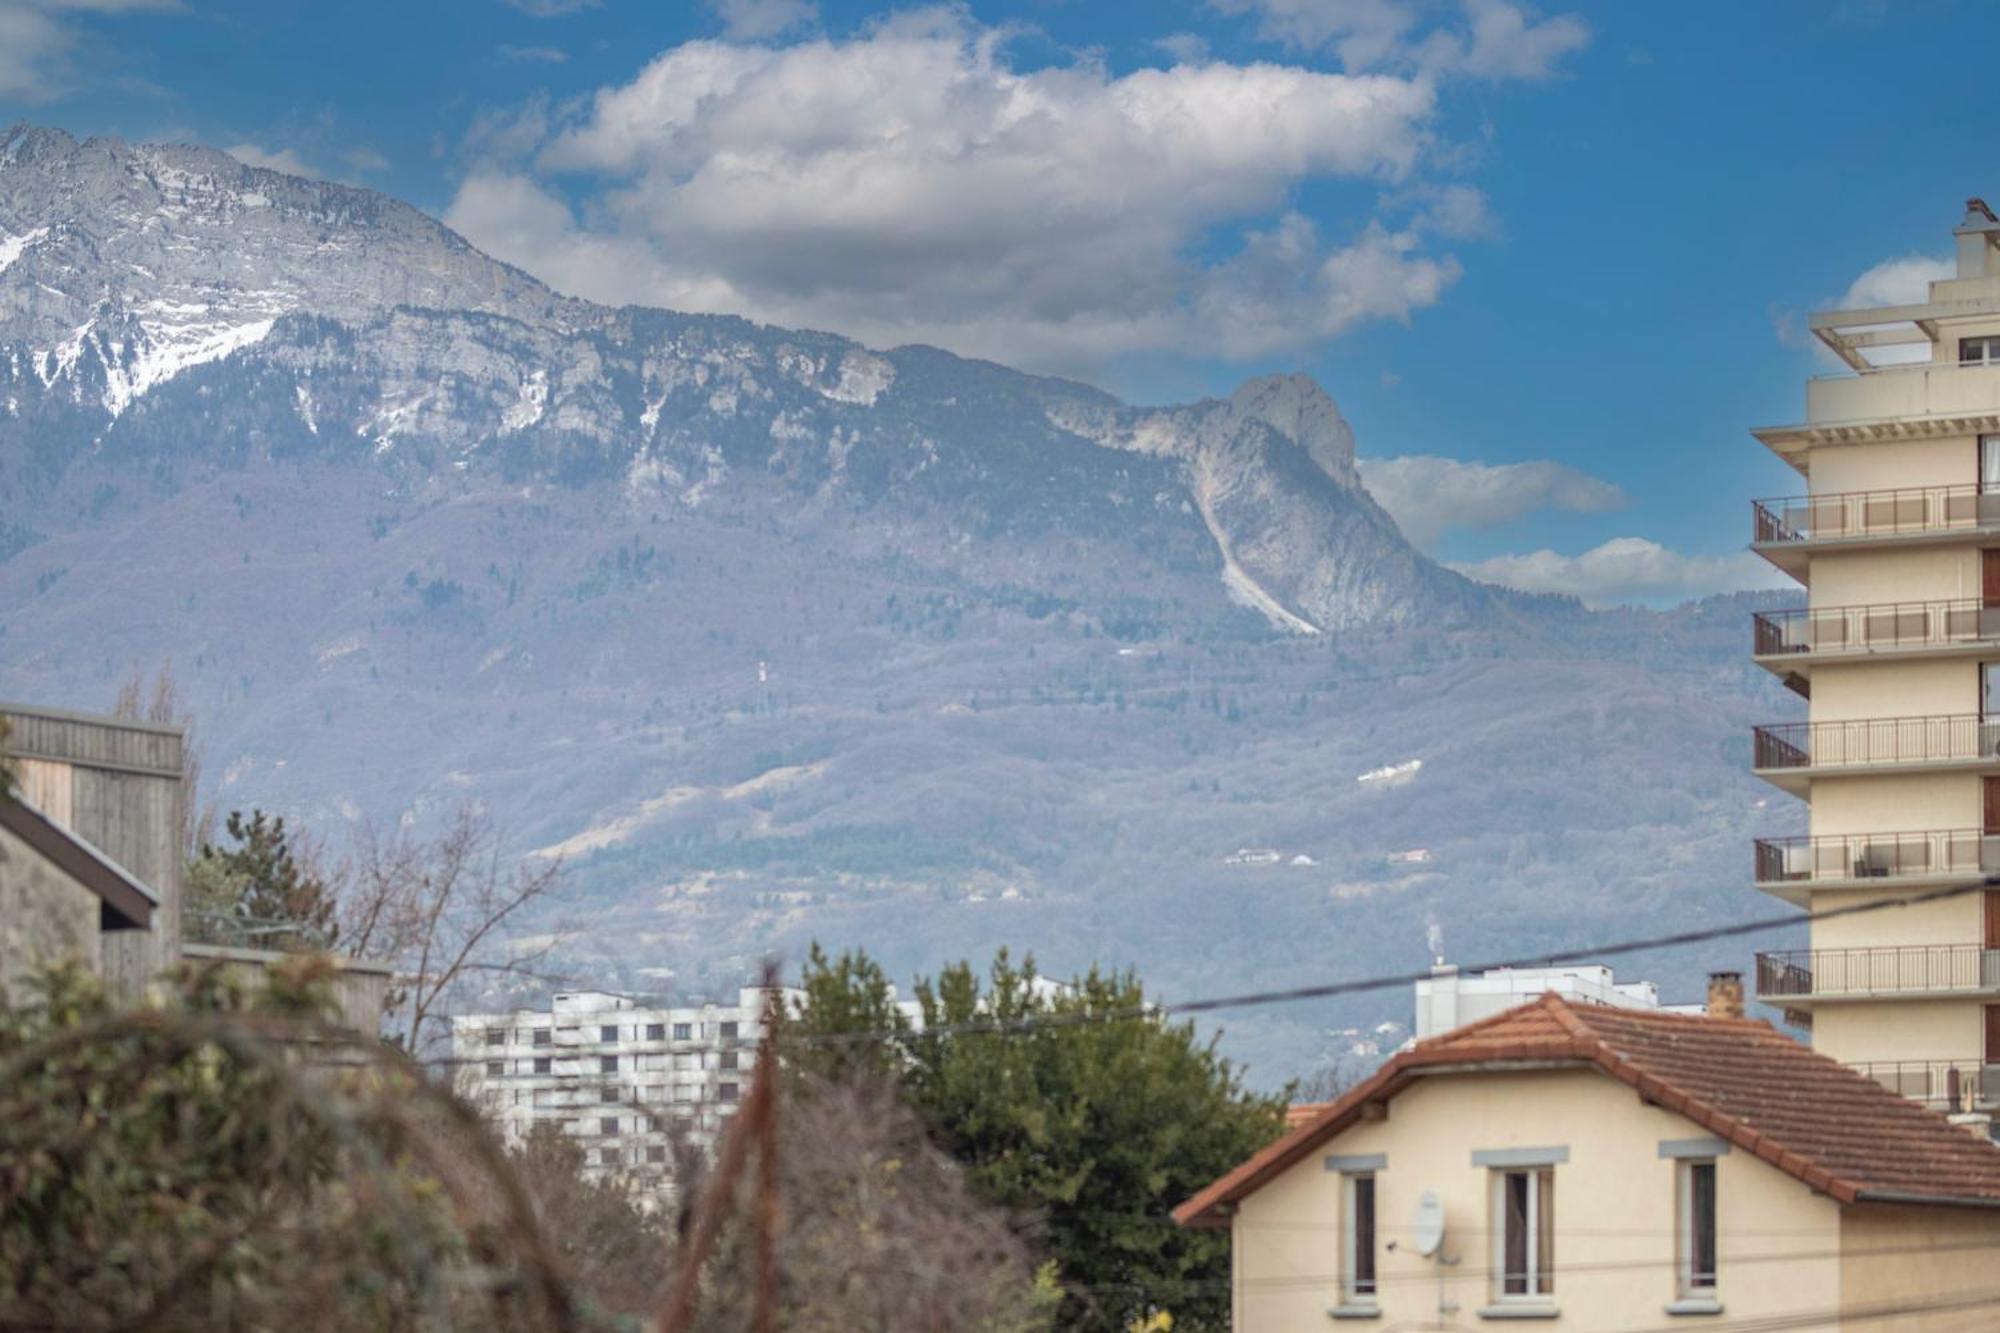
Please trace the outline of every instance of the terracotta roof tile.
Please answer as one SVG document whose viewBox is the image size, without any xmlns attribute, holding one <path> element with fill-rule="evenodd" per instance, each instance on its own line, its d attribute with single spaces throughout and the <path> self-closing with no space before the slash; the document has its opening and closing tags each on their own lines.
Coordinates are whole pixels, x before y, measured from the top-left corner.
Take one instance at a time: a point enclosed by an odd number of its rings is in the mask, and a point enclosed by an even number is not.
<svg viewBox="0 0 2000 1333">
<path fill-rule="evenodd" d="M 1783 1036 L 1765 1022 L 1575 1004 L 1552 992 L 1535 1001 L 1422 1042 L 1394 1057 L 1364 1083 L 1308 1119 L 1174 1210 L 1183 1225 L 1222 1225 L 1227 1206 L 1251 1192 L 1358 1119 L 1366 1104 L 1389 1100 L 1420 1071 L 1437 1066 L 1565 1060 L 1587 1063 L 1633 1086 L 1642 1098 L 1676 1112 L 1843 1203 L 1875 1197 L 2000 1204 L 2000 1149 L 1870 1079 Z"/>
</svg>

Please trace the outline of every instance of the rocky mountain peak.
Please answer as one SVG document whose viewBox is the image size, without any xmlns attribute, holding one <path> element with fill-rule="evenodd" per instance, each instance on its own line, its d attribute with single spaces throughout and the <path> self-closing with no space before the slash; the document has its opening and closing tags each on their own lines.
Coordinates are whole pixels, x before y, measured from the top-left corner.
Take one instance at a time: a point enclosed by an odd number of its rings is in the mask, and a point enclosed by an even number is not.
<svg viewBox="0 0 2000 1333">
<path fill-rule="evenodd" d="M 1294 373 L 1265 376 L 1245 382 L 1227 400 L 1229 409 L 1240 418 L 1262 422 L 1283 437 L 1303 448 L 1322 471 L 1343 485 L 1353 487 L 1360 485 L 1354 462 L 1355 450 L 1354 433 L 1331 396 L 1310 376 Z"/>
</svg>

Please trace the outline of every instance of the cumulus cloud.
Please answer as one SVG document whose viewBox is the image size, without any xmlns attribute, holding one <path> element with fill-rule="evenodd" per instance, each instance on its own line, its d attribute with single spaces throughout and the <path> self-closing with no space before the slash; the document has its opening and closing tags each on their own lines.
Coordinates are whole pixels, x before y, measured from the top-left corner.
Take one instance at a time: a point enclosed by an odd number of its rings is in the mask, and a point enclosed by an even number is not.
<svg viewBox="0 0 2000 1333">
<path fill-rule="evenodd" d="M 1620 537 L 1572 557 L 1544 549 L 1525 554 L 1510 554 L 1451 566 L 1469 577 L 1530 592 L 1572 594 L 1593 608 L 1632 603 L 1664 605 L 1721 592 L 1780 587 L 1786 584 L 1784 576 L 1760 559 L 1747 553 L 1724 555 L 1689 555 L 1639 537 Z"/>
<path fill-rule="evenodd" d="M 1422 6 L 1414 0 L 1211 0 L 1221 12 L 1254 17 L 1256 36 L 1296 50 L 1332 51 L 1347 70 L 1362 70 L 1404 66 L 1432 75 L 1455 74 L 1494 80 L 1542 80 L 1552 75 L 1561 59 L 1589 44 L 1589 28 L 1578 16 L 1564 14 L 1544 19 L 1514 0 L 1462 0 L 1457 20 L 1425 30 L 1420 22 Z"/>
<path fill-rule="evenodd" d="M 76 18 L 88 15 L 106 16 L 145 10 L 166 11 L 179 8 L 178 0 L 0 0 L 0 98 L 36 103 L 54 99 L 73 89 L 76 68 L 71 57 L 82 35 Z"/>
<path fill-rule="evenodd" d="M 1339 179 L 1394 191 L 1409 188 L 1430 144 L 1437 88 L 1420 76 L 1338 74 L 1286 65 L 1202 61 L 1114 76 L 1093 61 L 1021 70 L 1008 58 L 1006 35 L 952 10 L 892 17 L 853 38 L 784 45 L 699 40 L 666 50 L 629 83 L 603 89 L 531 154 L 491 154 L 466 180 L 445 217 L 478 245 L 582 296 L 742 314 L 779 323 L 833 328 L 875 342 L 929 341 L 1017 363 L 1074 368 L 1149 349 L 1243 357 L 1296 351 L 1370 319 L 1400 319 L 1435 301 L 1459 274 L 1458 262 L 1430 247 L 1484 205 L 1466 186 L 1446 210 L 1354 219 L 1337 228 L 1282 210 L 1303 183 Z"/>
<path fill-rule="evenodd" d="M 1415 545 L 1428 550 L 1448 530 L 1492 528 L 1536 512 L 1548 510 L 1584 513 L 1606 512 L 1623 507 L 1629 499 L 1619 486 L 1563 464 L 1545 460 L 1496 465 L 1422 455 L 1357 461 L 1365 486 Z"/>
<path fill-rule="evenodd" d="M 1838 303 L 1839 309 L 1855 309 L 1879 306 L 1917 304 L 1929 301 L 1929 283 L 1953 277 L 1955 265 L 1951 258 L 1920 255 L 1910 255 L 1882 261 L 1856 278 Z"/>
<path fill-rule="evenodd" d="M 248 142 L 228 146 L 224 151 L 230 156 L 247 166 L 271 170 L 312 179 L 324 179 L 324 173 L 303 159 L 296 150 L 289 148 L 270 150 Z"/>
<path fill-rule="evenodd" d="M 763 41 L 813 23 L 819 17 L 816 5 L 807 0 L 709 0 L 709 6 L 723 23 L 726 38 L 741 41 Z"/>
</svg>

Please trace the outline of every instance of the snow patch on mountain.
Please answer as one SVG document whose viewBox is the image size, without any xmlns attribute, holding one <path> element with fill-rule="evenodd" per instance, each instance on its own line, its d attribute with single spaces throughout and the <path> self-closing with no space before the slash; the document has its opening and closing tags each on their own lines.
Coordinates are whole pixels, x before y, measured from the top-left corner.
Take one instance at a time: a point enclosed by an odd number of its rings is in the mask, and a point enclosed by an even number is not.
<svg viewBox="0 0 2000 1333">
<path fill-rule="evenodd" d="M 895 379 L 895 368 L 886 358 L 858 349 L 849 351 L 841 360 L 837 382 L 832 386 L 821 391 L 833 400 L 871 407 L 878 397 L 892 385 Z"/>
<path fill-rule="evenodd" d="M 105 377 L 104 408 L 114 419 L 146 392 L 195 366 L 220 359 L 265 339 L 276 322 L 268 318 L 235 325 L 198 321 L 149 329 L 142 326 L 140 335 L 129 345 L 96 333 L 90 341 L 103 365 Z"/>
<path fill-rule="evenodd" d="M 12 237 L 0 236 L 0 273 L 4 273 L 25 251 L 30 246 L 47 234 L 48 227 L 38 227 L 20 236 Z"/>
</svg>

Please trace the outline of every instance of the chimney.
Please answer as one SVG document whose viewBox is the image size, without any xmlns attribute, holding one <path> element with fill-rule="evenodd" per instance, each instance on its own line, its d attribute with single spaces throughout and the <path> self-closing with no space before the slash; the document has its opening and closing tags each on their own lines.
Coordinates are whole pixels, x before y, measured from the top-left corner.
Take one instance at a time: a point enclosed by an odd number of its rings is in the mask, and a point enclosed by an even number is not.
<svg viewBox="0 0 2000 1333">
<path fill-rule="evenodd" d="M 1744 993 L 1742 977 L 1739 972 L 1716 972 L 1709 975 L 1705 1012 L 1710 1018 L 1744 1018 Z"/>
<path fill-rule="evenodd" d="M 1967 199 L 1965 217 L 1954 233 L 1957 245 L 1956 278 L 1967 279 L 1989 276 L 1995 272 L 1996 244 L 2000 244 L 2000 221 L 1982 198 Z"/>
</svg>

